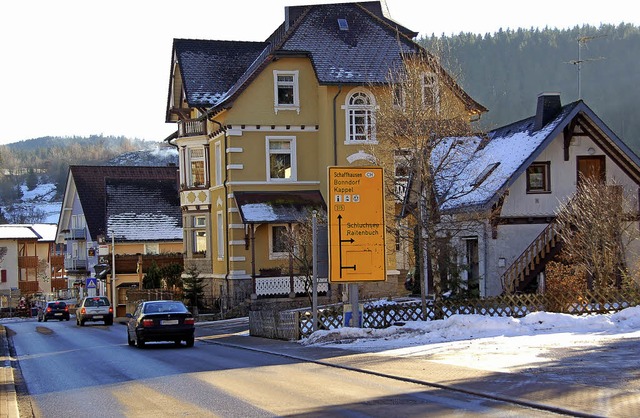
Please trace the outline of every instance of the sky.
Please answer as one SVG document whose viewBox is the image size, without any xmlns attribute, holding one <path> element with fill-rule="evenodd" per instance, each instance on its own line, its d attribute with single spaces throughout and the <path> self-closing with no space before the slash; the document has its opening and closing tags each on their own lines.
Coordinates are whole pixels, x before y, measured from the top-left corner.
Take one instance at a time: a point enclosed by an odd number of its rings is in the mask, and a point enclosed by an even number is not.
<svg viewBox="0 0 640 418">
<path fill-rule="evenodd" d="M 317 331 L 300 343 L 307 346 L 323 346 L 372 353 L 382 356 L 393 356 L 404 357 L 421 356 L 441 363 L 495 372 L 518 372 L 537 367 L 576 360 L 588 362 L 590 354 L 595 358 L 594 363 L 602 364 L 601 349 L 607 349 L 607 364 L 601 365 L 613 369 L 619 366 L 613 362 L 628 363 L 630 356 L 613 351 L 629 349 L 636 353 L 640 335 L 640 306 L 625 309 L 616 313 L 584 316 L 543 312 L 533 312 L 522 318 L 496 317 L 477 315 L 454 315 L 446 319 L 429 321 L 411 321 L 402 326 L 394 326 L 384 329 L 369 329 L 348 327 L 327 331 Z M 618 344 L 626 341 L 636 341 L 632 345 Z"/>
<path fill-rule="evenodd" d="M 236 0 L 229 2 L 209 0 L 193 0 L 187 3 L 164 0 L 118 0 L 102 1 L 70 0 L 26 0 L 6 2 L 0 15 L 0 42 L 2 52 L 0 110 L 3 121 L 0 125 L 0 145 L 45 136 L 121 135 L 152 141 L 161 141 L 175 131 L 175 125 L 164 123 L 169 83 L 172 40 L 178 38 L 255 41 L 263 41 L 284 21 L 284 6 L 340 2 L 337 0 Z M 628 0 L 597 1 L 593 0 L 541 0 L 525 4 L 511 0 L 452 0 L 448 2 L 423 0 L 387 0 L 386 8 L 393 19 L 423 36 L 468 32 L 484 34 L 508 29 L 546 27 L 563 29 L 585 24 L 591 25 L 629 23 L 640 25 L 640 13 L 630 13 Z"/>
</svg>

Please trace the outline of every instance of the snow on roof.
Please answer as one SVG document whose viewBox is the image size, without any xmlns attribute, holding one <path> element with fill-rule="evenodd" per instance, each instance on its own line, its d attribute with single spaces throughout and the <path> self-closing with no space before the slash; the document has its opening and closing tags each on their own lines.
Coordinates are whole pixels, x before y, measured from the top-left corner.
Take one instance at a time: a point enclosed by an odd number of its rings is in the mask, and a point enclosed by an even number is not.
<svg viewBox="0 0 640 418">
<path fill-rule="evenodd" d="M 544 128 L 533 132 L 530 124 L 522 124 L 511 129 L 490 132 L 488 140 L 479 137 L 465 138 L 453 138 L 443 142 L 439 148 L 434 152 L 435 164 L 440 164 L 445 157 L 447 161 L 442 165 L 446 167 L 438 177 L 437 182 L 443 210 L 449 210 L 486 204 L 502 189 L 506 187 L 508 183 L 523 165 L 543 143 L 557 126 L 562 118 L 558 117 L 554 122 L 547 124 Z"/>
<path fill-rule="evenodd" d="M 42 237 L 29 225 L 8 225 L 0 225 L 0 239 L 39 239 Z"/>
<path fill-rule="evenodd" d="M 35 231 L 42 237 L 39 241 L 55 241 L 56 237 L 57 228 L 57 224 L 52 224 L 48 223 L 46 224 L 33 224 L 32 226 Z"/>
</svg>

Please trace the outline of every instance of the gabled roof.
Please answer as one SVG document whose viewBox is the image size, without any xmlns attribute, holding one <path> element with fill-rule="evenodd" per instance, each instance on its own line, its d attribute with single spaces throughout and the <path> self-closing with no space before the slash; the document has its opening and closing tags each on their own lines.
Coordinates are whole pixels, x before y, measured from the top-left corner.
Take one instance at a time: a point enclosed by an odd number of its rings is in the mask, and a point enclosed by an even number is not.
<svg viewBox="0 0 640 418">
<path fill-rule="evenodd" d="M 71 211 L 73 202 L 71 194 L 74 189 L 81 205 L 92 240 L 101 235 L 108 237 L 107 226 L 108 222 L 107 213 L 107 184 L 111 181 L 119 180 L 126 181 L 146 181 L 150 184 L 154 184 L 166 191 L 164 198 L 167 204 L 176 204 L 176 200 L 179 195 L 177 181 L 177 167 L 173 166 L 160 167 L 154 166 L 77 166 L 70 166 L 62 211 Z M 140 212 L 136 196 L 127 196 L 128 204 Z M 147 240 L 146 235 L 143 230 L 137 240 L 142 241 Z M 167 182 L 171 182 L 175 186 L 171 192 L 167 190 Z M 140 196 L 140 199 L 146 199 L 148 196 Z M 116 204 L 115 200 L 111 202 L 112 206 Z M 110 198 L 115 199 L 116 194 Z M 176 207 L 180 207 L 178 202 Z"/>
<path fill-rule="evenodd" d="M 429 54 L 422 47 L 411 39 L 418 34 L 396 23 L 384 14 L 379 1 L 368 2 L 327 4 L 289 7 L 285 9 L 285 22 L 264 42 L 209 41 L 201 40 L 174 40 L 174 57 L 181 71 L 188 106 L 198 108 L 208 108 L 210 112 L 216 112 L 230 106 L 233 101 L 269 63 L 281 56 L 306 56 L 310 58 L 320 84 L 331 85 L 359 85 L 387 83 L 390 69 L 400 68 L 402 54 Z M 443 69 L 438 67 L 436 71 L 442 74 L 444 81 L 465 104 L 468 110 L 477 113 L 486 112 L 485 108 L 468 96 Z M 346 22 L 348 30 L 340 29 L 339 18 Z M 171 110 L 167 102 L 167 112 Z"/>
<path fill-rule="evenodd" d="M 111 236 L 111 230 L 118 241 L 153 241 L 182 240 L 183 236 L 182 225 L 182 213 L 176 179 L 126 179 L 106 178 L 106 197 L 107 235 Z"/>
<path fill-rule="evenodd" d="M 174 39 L 173 49 L 182 77 L 187 101 L 191 107 L 209 107 L 215 105 L 229 90 L 269 44 L 265 42 L 215 41 L 202 40 Z"/>
<path fill-rule="evenodd" d="M 453 175 L 445 172 L 439 180 L 438 188 L 442 196 L 442 209 L 450 210 L 488 209 L 539 156 L 553 140 L 566 129 L 577 124 L 592 137 L 608 156 L 615 160 L 628 175 L 640 185 L 640 160 L 627 145 L 610 130 L 604 122 L 581 100 L 562 107 L 556 117 L 540 129 L 535 131 L 536 115 L 489 132 L 486 138 L 476 137 L 461 140 L 461 149 L 472 150 L 468 153 L 460 152 L 460 161 L 465 166 Z M 475 183 L 487 168 L 492 168 L 479 185 Z M 453 163 L 453 171 L 461 166 Z M 451 141 L 460 139 L 452 137 Z"/>
</svg>

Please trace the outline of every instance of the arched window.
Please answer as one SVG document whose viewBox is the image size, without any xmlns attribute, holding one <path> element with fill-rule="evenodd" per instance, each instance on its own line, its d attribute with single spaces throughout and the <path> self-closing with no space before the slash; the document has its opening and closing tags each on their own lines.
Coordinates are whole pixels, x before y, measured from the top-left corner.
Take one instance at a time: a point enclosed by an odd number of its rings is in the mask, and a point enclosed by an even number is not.
<svg viewBox="0 0 640 418">
<path fill-rule="evenodd" d="M 344 108 L 346 112 L 346 144 L 352 143 L 375 142 L 375 117 L 374 113 L 375 107 L 375 102 L 372 96 L 367 92 L 363 90 L 356 90 L 348 96 Z"/>
</svg>

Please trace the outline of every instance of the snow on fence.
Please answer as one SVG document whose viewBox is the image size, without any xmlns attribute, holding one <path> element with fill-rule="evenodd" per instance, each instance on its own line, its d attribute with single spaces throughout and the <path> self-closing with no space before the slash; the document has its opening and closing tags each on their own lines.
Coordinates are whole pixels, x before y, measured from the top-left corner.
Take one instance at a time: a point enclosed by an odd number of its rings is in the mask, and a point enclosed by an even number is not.
<svg viewBox="0 0 640 418">
<path fill-rule="evenodd" d="M 532 312 L 541 311 L 564 313 L 577 315 L 610 313 L 634 306 L 640 305 L 640 289 L 613 290 L 589 291 L 582 294 L 565 295 L 517 294 L 487 298 L 469 299 L 444 299 L 436 301 L 431 300 L 427 301 L 426 320 L 442 319 L 455 315 L 476 314 L 494 316 L 522 317 Z M 251 311 L 249 318 L 251 335 L 277 339 L 296 340 L 310 336 L 313 331 L 312 313 L 309 308 L 284 311 Z M 362 326 L 366 328 L 384 328 L 410 321 L 423 320 L 422 305 L 419 299 L 404 298 L 390 301 L 363 301 Z M 337 329 L 344 326 L 344 304 L 340 303 L 320 307 L 318 311 L 318 329 L 324 330 Z"/>
</svg>

